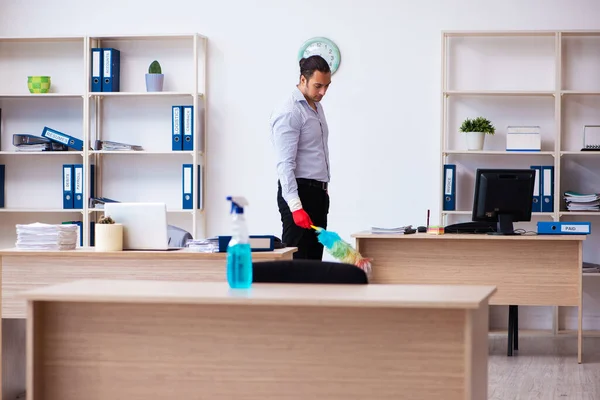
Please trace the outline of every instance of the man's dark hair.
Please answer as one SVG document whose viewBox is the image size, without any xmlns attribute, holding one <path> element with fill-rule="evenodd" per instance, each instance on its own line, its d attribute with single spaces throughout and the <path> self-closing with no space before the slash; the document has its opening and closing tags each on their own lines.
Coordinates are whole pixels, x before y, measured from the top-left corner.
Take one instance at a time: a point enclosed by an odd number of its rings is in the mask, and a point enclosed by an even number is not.
<svg viewBox="0 0 600 400">
<path fill-rule="evenodd" d="M 318 55 L 314 55 L 307 58 L 302 58 L 299 62 L 301 76 L 302 75 L 305 77 L 307 81 L 311 78 L 315 71 L 318 71 L 324 73 L 330 73 L 331 71 L 329 64 L 322 57 Z"/>
</svg>

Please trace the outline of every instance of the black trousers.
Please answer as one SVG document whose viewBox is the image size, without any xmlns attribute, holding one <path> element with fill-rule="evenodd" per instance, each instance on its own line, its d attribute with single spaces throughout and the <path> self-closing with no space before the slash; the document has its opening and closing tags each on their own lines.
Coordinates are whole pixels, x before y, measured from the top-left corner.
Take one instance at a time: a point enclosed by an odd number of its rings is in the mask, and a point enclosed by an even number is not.
<svg viewBox="0 0 600 400">
<path fill-rule="evenodd" d="M 293 259 L 322 259 L 324 249 L 322 244 L 318 242 L 315 230 L 311 229 L 305 229 L 298 226 L 294 222 L 291 210 L 282 196 L 282 188 L 278 181 L 277 201 L 282 223 L 282 241 L 289 247 L 297 247 L 298 251 L 294 253 Z M 329 210 L 329 196 L 327 192 L 320 188 L 298 183 L 298 192 L 303 208 L 310 217 L 314 225 L 326 229 L 327 227 L 327 217 Z"/>
</svg>

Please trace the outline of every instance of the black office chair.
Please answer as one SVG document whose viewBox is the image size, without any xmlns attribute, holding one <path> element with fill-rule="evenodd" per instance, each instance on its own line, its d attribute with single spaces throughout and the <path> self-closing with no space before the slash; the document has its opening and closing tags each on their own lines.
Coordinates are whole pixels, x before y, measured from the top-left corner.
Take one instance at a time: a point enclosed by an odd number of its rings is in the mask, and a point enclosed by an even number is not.
<svg viewBox="0 0 600 400">
<path fill-rule="evenodd" d="M 326 284 L 368 284 L 368 279 L 366 274 L 362 269 L 351 264 L 316 260 L 295 259 L 291 260 L 272 261 L 256 262 L 253 263 L 253 282 L 258 283 L 271 283 Z"/>
</svg>

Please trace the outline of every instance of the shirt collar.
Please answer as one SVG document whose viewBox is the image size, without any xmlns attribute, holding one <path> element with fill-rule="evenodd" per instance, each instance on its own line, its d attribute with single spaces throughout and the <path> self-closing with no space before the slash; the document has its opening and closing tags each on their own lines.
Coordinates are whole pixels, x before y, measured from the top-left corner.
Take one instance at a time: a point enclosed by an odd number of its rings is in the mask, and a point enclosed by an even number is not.
<svg viewBox="0 0 600 400">
<path fill-rule="evenodd" d="M 299 87 L 295 87 L 293 92 L 293 96 L 296 101 L 301 102 L 299 101 L 303 101 L 307 102 L 306 99 L 302 93 L 298 88 Z"/>
</svg>

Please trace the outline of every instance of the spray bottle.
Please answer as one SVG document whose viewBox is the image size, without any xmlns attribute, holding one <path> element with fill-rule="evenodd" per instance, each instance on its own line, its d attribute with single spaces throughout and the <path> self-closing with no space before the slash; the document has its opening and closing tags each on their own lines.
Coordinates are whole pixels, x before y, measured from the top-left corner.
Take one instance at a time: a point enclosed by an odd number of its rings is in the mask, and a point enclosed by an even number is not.
<svg viewBox="0 0 600 400">
<path fill-rule="evenodd" d="M 230 196 L 226 199 L 231 202 L 232 226 L 232 237 L 228 245 L 227 253 L 227 279 L 230 287 L 236 289 L 241 289 L 250 288 L 253 281 L 252 258 L 248 231 L 244 215 L 244 206 L 248 205 L 247 200 L 242 197 Z"/>
</svg>

